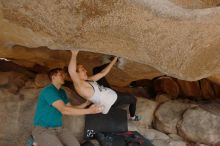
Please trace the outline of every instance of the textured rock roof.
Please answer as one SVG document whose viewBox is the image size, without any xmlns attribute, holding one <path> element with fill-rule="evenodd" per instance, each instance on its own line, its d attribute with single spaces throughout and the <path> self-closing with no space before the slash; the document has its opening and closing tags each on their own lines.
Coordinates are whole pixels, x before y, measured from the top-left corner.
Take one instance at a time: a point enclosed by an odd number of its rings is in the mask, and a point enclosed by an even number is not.
<svg viewBox="0 0 220 146">
<path fill-rule="evenodd" d="M 219 4 L 218 0 L 208 1 L 173 0 L 135 0 L 131 1 L 127 0 L 62 0 L 43 0 L 39 1 L 27 0 L 0 0 L 0 47 L 1 45 L 0 57 L 8 55 L 3 53 L 9 50 L 15 45 L 21 45 L 31 48 L 35 47 L 46 46 L 51 49 L 67 50 L 76 48 L 81 50 L 119 56 L 131 61 L 150 66 L 163 73 L 180 79 L 189 80 L 196 80 L 220 73 L 220 8 L 215 6 Z"/>
</svg>

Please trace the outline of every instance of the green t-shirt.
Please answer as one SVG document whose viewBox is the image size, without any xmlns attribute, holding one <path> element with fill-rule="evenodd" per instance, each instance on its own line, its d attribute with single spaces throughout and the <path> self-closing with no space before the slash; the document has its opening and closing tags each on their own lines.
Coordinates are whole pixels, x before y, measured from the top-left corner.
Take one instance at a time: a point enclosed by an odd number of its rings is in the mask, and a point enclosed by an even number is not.
<svg viewBox="0 0 220 146">
<path fill-rule="evenodd" d="M 58 90 L 53 84 L 50 84 L 44 88 L 40 93 L 38 99 L 38 101 L 34 118 L 34 126 L 40 126 L 48 128 L 51 127 L 49 128 L 61 127 L 62 125 L 62 113 L 52 106 L 53 103 L 58 100 L 62 100 L 66 105 L 69 101 L 64 90 L 62 89 Z"/>
</svg>

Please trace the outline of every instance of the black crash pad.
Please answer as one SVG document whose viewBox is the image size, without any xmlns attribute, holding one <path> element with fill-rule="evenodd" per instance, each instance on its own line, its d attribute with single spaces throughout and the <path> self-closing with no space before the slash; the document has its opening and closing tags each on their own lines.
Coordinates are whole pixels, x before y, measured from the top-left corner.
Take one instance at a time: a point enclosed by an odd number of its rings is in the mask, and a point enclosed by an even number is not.
<svg viewBox="0 0 220 146">
<path fill-rule="evenodd" d="M 85 125 L 84 136 L 86 139 L 90 139 L 94 138 L 94 134 L 98 132 L 113 132 L 128 131 L 127 114 L 128 113 L 124 110 L 117 108 L 115 109 L 111 109 L 108 114 L 102 114 L 86 115 L 85 120 Z"/>
</svg>

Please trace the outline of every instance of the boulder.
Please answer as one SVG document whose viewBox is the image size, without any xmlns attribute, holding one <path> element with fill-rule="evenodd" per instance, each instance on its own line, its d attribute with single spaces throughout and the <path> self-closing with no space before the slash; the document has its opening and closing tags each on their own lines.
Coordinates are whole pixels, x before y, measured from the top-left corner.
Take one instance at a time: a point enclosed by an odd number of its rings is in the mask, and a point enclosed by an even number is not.
<svg viewBox="0 0 220 146">
<path fill-rule="evenodd" d="M 25 99 L 27 99 L 34 100 L 38 98 L 39 94 L 42 89 L 43 88 L 32 88 L 28 89 L 22 88 L 19 92 L 20 95 Z"/>
<path fill-rule="evenodd" d="M 194 107 L 196 108 L 191 108 L 186 111 L 183 115 L 183 118 L 178 127 L 178 129 L 181 135 L 187 139 L 196 142 L 203 143 L 209 145 L 213 145 L 217 144 L 220 140 L 220 127 L 219 123 L 220 121 L 220 117 L 210 113 L 198 107 Z"/>
<path fill-rule="evenodd" d="M 141 127 L 145 128 L 152 127 L 152 122 L 154 117 L 154 113 L 156 109 L 158 104 L 155 102 L 151 100 L 144 98 L 138 97 L 137 100 L 137 105 L 136 114 L 140 116 L 141 118 L 141 120 L 137 122 L 134 122 L 136 128 L 137 127 Z"/>
<path fill-rule="evenodd" d="M 157 130 L 153 129 L 141 129 L 140 132 L 143 136 L 152 141 L 153 140 L 157 139 L 164 140 L 168 140 L 169 138 L 169 136 Z"/>
<path fill-rule="evenodd" d="M 155 80 L 154 81 L 154 87 L 157 93 L 164 93 L 169 95 L 173 98 L 179 97 L 178 96 L 180 91 L 179 86 L 175 80 L 175 79 L 170 77 L 164 76 L 159 78 Z"/>
<path fill-rule="evenodd" d="M 187 143 L 183 141 L 178 141 L 169 139 L 167 140 L 154 139 L 156 140 L 154 140 L 151 142 L 155 145 L 153 146 L 187 146 Z"/>
<path fill-rule="evenodd" d="M 190 82 L 182 80 L 178 80 L 178 83 L 180 87 L 180 96 L 185 97 L 189 97 L 197 99 L 201 97 L 201 92 L 199 82 L 195 81 L 194 82 Z"/>
<path fill-rule="evenodd" d="M 178 121 L 180 121 L 182 117 L 182 115 L 185 111 L 186 109 L 190 107 L 190 104 L 185 103 L 175 100 L 171 100 L 173 101 L 164 102 L 166 103 L 161 104 L 155 113 L 155 117 L 154 124 L 155 128 L 158 129 L 158 130 L 166 133 L 177 134 L 177 125 Z"/>
<path fill-rule="evenodd" d="M 44 73 L 40 74 L 37 74 L 35 78 L 35 83 L 36 87 L 41 88 L 42 88 L 49 84 L 50 82 L 50 81 L 47 74 L 42 74 Z"/>
<path fill-rule="evenodd" d="M 24 86 L 26 81 L 28 80 L 28 77 L 25 75 L 21 73 L 10 71 L 12 72 L 0 72 L 0 85 L 7 88 L 9 90 L 14 93 L 16 93 L 19 89 L 20 88 Z"/>
<path fill-rule="evenodd" d="M 26 100 L 21 101 L 7 101 L 2 104 L 0 108 L 1 117 L 0 120 L 1 124 L 0 127 L 1 131 L 0 136 L 0 144 L 5 143 L 5 145 L 3 146 L 14 146 L 20 143 L 20 146 L 24 145 L 27 139 L 27 138 L 31 133 L 32 121 L 34 113 L 35 107 L 35 101 L 31 100 Z"/>
<path fill-rule="evenodd" d="M 155 99 L 156 102 L 161 103 L 168 102 L 166 101 L 172 100 L 172 97 L 170 95 L 166 94 L 158 94 Z"/>
<path fill-rule="evenodd" d="M 215 92 L 213 88 L 213 87 L 212 83 L 208 80 L 207 79 L 203 79 L 199 81 L 201 82 L 200 83 L 202 95 L 204 99 L 212 99 L 216 97 Z"/>
</svg>

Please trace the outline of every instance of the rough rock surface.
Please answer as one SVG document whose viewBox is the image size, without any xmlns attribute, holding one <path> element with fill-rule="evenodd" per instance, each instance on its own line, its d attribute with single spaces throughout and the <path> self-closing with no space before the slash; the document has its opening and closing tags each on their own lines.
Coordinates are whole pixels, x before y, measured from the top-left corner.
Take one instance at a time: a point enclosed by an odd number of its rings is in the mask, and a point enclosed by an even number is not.
<svg viewBox="0 0 220 146">
<path fill-rule="evenodd" d="M 190 105 L 179 101 L 169 101 L 160 105 L 156 112 L 155 113 L 155 117 L 154 124 L 155 128 L 166 133 L 178 134 L 177 133 L 177 125 L 178 121 L 180 121 L 182 117 L 182 115 L 186 109 L 190 107 Z"/>
<path fill-rule="evenodd" d="M 187 143 L 183 141 L 169 140 L 171 139 L 167 140 L 160 140 L 156 139 L 151 142 L 155 145 L 153 146 L 187 146 Z"/>
<path fill-rule="evenodd" d="M 164 94 L 161 94 L 157 95 L 155 99 L 157 101 L 155 102 L 162 103 L 163 103 L 167 101 L 171 100 L 172 97 L 170 95 Z"/>
<path fill-rule="evenodd" d="M 220 117 L 213 114 L 202 109 L 197 107 L 198 108 L 189 109 L 184 113 L 182 121 L 179 128 L 178 128 L 180 131 L 182 136 L 185 137 L 190 140 L 206 144 L 210 145 L 214 145 L 220 142 L 220 127 L 219 123 L 220 121 Z"/>
<path fill-rule="evenodd" d="M 220 86 L 217 84 L 207 79 L 203 79 L 196 81 L 187 81 L 181 80 L 166 76 L 161 76 L 163 77 L 159 77 L 153 80 L 154 84 L 154 88 L 156 93 L 160 95 L 161 94 L 167 94 L 169 95 L 171 99 L 180 98 L 180 97 L 189 98 L 196 100 L 208 100 L 218 98 L 220 97 Z M 160 97 L 162 101 L 162 96 L 157 96 L 156 99 Z"/>
<path fill-rule="evenodd" d="M 169 138 L 169 136 L 157 130 L 153 129 L 143 129 L 139 132 L 141 132 L 141 134 L 150 140 L 158 139 L 163 140 L 168 140 Z"/>
<path fill-rule="evenodd" d="M 219 3 L 213 0 L 211 2 L 198 0 L 193 1 L 187 0 L 143 0 L 139 1 L 117 0 L 112 1 L 108 0 L 87 1 L 83 0 L 65 1 L 41 0 L 40 2 L 36 1 L 20 0 L 0 0 L 0 41 L 1 51 L 0 56 L 9 57 L 9 53 L 14 51 L 12 46 L 19 45 L 31 48 L 46 46 L 51 49 L 59 49 L 61 50 L 77 48 L 81 50 L 101 53 L 119 56 L 134 62 L 148 65 L 161 72 L 180 79 L 189 80 L 196 80 L 220 73 L 219 47 L 220 39 L 219 32 L 220 34 L 220 8 L 215 6 Z M 22 48 L 18 50 L 14 56 L 22 52 Z M 25 57 L 21 53 L 20 58 L 25 60 Z M 11 58 L 17 58 L 12 56 Z"/>
<path fill-rule="evenodd" d="M 39 88 L 40 88 L 44 87 L 50 83 L 50 82 L 49 78 L 47 74 L 37 74 L 35 78 L 35 86 Z"/>
<path fill-rule="evenodd" d="M 7 91 L 1 88 L 0 91 L 0 100 L 1 104 L 0 111 L 1 118 L 0 119 L 1 124 L 0 127 L 1 131 L 0 136 L 0 145 L 9 146 L 14 146 L 18 144 L 19 143 L 24 145 L 24 141 L 29 135 L 31 131 L 32 123 L 33 116 L 35 108 L 36 98 L 38 94 L 33 94 L 37 92 L 33 92 L 34 89 L 26 91 L 25 90 L 25 94 L 14 94 Z"/>
<path fill-rule="evenodd" d="M 180 89 L 178 88 L 180 88 L 176 81 L 174 80 L 177 80 L 169 77 L 161 77 L 159 78 L 158 78 L 155 80 L 154 81 L 155 90 L 160 93 L 165 93 L 172 96 L 174 98 L 178 97 L 179 95 Z"/>
<path fill-rule="evenodd" d="M 220 2 L 219 0 L 169 0 L 180 6 L 186 8 L 195 9 L 199 9 L 206 8 L 215 7 L 219 6 Z"/>
<path fill-rule="evenodd" d="M 189 82 L 182 80 L 178 80 L 178 83 L 180 87 L 181 91 L 180 95 L 183 96 L 190 97 L 194 97 L 199 98 L 201 95 L 200 87 L 199 82 L 193 81 L 195 82 Z"/>
<path fill-rule="evenodd" d="M 141 118 L 142 119 L 138 122 L 134 122 L 136 126 L 137 127 L 141 127 L 145 128 L 152 127 L 152 122 L 154 118 L 154 116 L 153 116 L 158 104 L 155 102 L 151 100 L 149 100 L 145 98 L 138 98 L 137 103 L 138 108 L 137 108 L 136 112 Z"/>
</svg>

